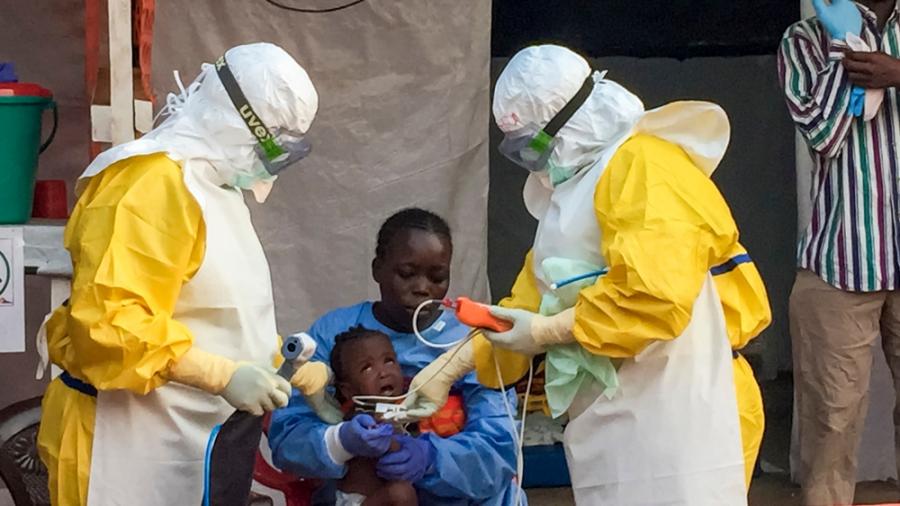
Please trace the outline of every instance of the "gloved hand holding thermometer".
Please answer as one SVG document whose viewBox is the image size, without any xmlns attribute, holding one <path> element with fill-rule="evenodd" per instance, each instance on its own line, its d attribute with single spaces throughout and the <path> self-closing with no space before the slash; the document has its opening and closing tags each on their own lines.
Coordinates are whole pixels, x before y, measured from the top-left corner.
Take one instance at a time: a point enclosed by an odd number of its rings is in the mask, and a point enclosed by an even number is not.
<svg viewBox="0 0 900 506">
<path fill-rule="evenodd" d="M 511 322 L 493 315 L 491 306 L 479 303 L 465 297 L 459 297 L 455 300 L 449 299 L 425 301 L 419 307 L 413 317 L 413 331 L 419 340 L 430 347 L 451 349 L 438 357 L 415 376 L 403 404 L 409 418 L 424 418 L 430 416 L 446 403 L 450 389 L 455 382 L 474 369 L 474 353 L 471 341 L 474 333 L 459 341 L 451 343 L 433 343 L 424 338 L 419 331 L 416 325 L 419 310 L 426 305 L 438 303 L 447 308 L 455 310 L 457 319 L 461 322 L 477 330 L 490 331 L 501 333 L 511 330 L 514 326 Z"/>
<path fill-rule="evenodd" d="M 333 374 L 329 367 L 321 362 L 308 362 L 315 352 L 317 344 L 307 333 L 299 333 L 286 338 L 282 346 L 282 354 L 285 360 L 279 369 L 277 374 L 283 378 L 288 379 L 293 387 L 298 389 L 304 396 L 308 404 L 324 422 L 331 424 L 339 423 L 342 419 L 342 414 L 335 400 L 326 392 L 325 387 L 331 381 Z"/>
<path fill-rule="evenodd" d="M 490 306 L 473 301 L 465 297 L 458 297 L 455 301 L 445 300 L 443 304 L 456 310 L 457 319 L 464 324 L 470 327 L 490 330 L 496 332 L 504 332 L 512 329 L 512 325 L 509 321 L 499 318 L 492 314 Z"/>
<path fill-rule="evenodd" d="M 575 341 L 571 331 L 574 325 L 574 308 L 549 317 L 527 311 L 480 304 L 464 297 L 459 297 L 455 301 L 448 299 L 441 301 L 425 301 L 420 308 L 429 303 L 440 303 L 446 307 L 455 309 L 457 318 L 463 323 L 476 329 L 496 346 L 527 355 L 536 355 L 544 352 L 547 346 Z M 461 341 L 445 344 L 431 343 L 422 336 L 414 324 L 414 333 L 425 344 L 434 347 L 454 348 L 440 356 L 416 375 L 411 384 L 409 393 L 404 402 L 408 416 L 420 418 L 430 416 L 446 402 L 451 385 L 474 369 L 474 353 L 471 341 L 472 335 Z"/>
<path fill-rule="evenodd" d="M 443 301 L 444 305 L 455 309 L 457 318 L 463 323 L 471 327 L 482 330 L 486 338 L 498 346 L 528 355 L 536 355 L 544 352 L 547 345 L 560 344 L 573 341 L 570 330 L 574 325 L 574 311 L 570 309 L 552 317 L 546 317 L 529 311 L 485 305 L 460 296 L 454 301 Z"/>
<path fill-rule="evenodd" d="M 245 503 L 251 483 L 235 483 L 228 476 L 252 476 L 252 466 L 262 430 L 261 414 L 266 411 L 285 406 L 291 385 L 301 391 L 317 414 L 328 423 L 340 422 L 340 411 L 326 398 L 325 387 L 331 379 L 330 367 L 320 362 L 309 362 L 316 349 L 315 341 L 304 332 L 287 337 L 283 343 L 281 352 L 284 357 L 284 362 L 275 374 L 266 368 L 253 364 L 242 364 L 233 366 L 229 381 L 219 394 L 237 409 L 223 424 L 214 428 L 208 440 L 204 470 L 204 486 L 203 505 Z M 208 368 L 187 369 L 192 375 L 187 377 L 184 368 L 172 376 L 197 382 L 210 380 L 196 376 Z M 204 363 L 228 365 L 232 361 L 210 354 L 215 359 Z M 233 470 L 235 466 L 239 468 L 240 473 Z"/>
<path fill-rule="evenodd" d="M 322 397 L 318 407 L 324 411 L 318 415 L 329 418 L 328 423 L 338 423 L 334 419 L 334 414 L 329 410 L 330 404 L 325 396 L 325 387 L 331 379 L 331 372 L 327 365 L 320 362 L 309 362 L 316 349 L 316 342 L 304 332 L 289 337 L 284 340 L 281 351 L 285 361 L 274 375 L 262 367 L 254 364 L 239 365 L 221 394 L 227 401 L 238 409 L 222 426 L 225 427 L 236 420 L 248 416 L 260 416 L 265 412 L 287 405 L 287 399 L 266 394 L 265 384 L 275 381 L 278 385 L 278 394 L 283 393 L 286 385 L 288 395 L 292 385 L 308 398 Z M 246 374 L 246 381 L 242 374 L 243 368 L 250 368 L 254 374 Z M 334 409 L 339 413 L 335 405 Z"/>
<path fill-rule="evenodd" d="M 317 347 L 311 337 L 301 334 L 289 337 L 284 343 L 282 352 L 287 358 L 277 374 L 266 366 L 247 362 L 239 362 L 193 347 L 170 367 L 167 375 L 169 380 L 191 386 L 222 397 L 235 408 L 255 416 L 260 416 L 265 412 L 287 405 L 292 384 L 308 397 L 317 395 L 324 390 L 330 379 L 330 371 L 325 364 L 314 362 L 307 363 Z"/>
</svg>

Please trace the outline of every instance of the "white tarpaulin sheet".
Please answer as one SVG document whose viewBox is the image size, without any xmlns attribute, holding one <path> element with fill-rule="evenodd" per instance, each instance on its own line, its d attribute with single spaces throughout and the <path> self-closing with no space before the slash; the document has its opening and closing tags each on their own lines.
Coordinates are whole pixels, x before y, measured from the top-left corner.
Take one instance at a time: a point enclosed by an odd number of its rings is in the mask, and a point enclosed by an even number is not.
<svg viewBox="0 0 900 506">
<path fill-rule="evenodd" d="M 412 205 L 431 209 L 449 220 L 453 233 L 454 251 L 451 292 L 486 300 L 488 295 L 486 268 L 490 39 L 490 0 L 434 0 L 414 2 L 367 0 L 350 8 L 328 14 L 307 14 L 283 10 L 263 0 L 193 0 L 189 2 L 157 0 L 154 38 L 153 85 L 159 104 L 175 88 L 171 70 L 179 70 L 186 84 L 198 73 L 200 62 L 212 62 L 232 45 L 265 40 L 281 45 L 307 69 L 320 94 L 319 111 L 309 135 L 313 145 L 312 155 L 301 163 L 302 169 L 283 174 L 265 206 L 251 204 L 254 220 L 272 269 L 280 332 L 299 330 L 327 310 L 378 295 L 369 271 L 378 227 L 393 212 Z M 278 0 L 283 4 L 298 7 L 332 7 L 346 0 Z"/>
</svg>

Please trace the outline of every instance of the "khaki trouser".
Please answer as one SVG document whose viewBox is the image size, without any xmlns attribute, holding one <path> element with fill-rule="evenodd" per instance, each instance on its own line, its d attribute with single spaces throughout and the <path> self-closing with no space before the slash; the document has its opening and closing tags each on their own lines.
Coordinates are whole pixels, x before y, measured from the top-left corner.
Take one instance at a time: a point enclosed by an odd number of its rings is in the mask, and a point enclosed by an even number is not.
<svg viewBox="0 0 900 506">
<path fill-rule="evenodd" d="M 868 407 L 868 394 L 874 347 L 879 335 L 894 381 L 895 391 L 900 391 L 900 291 L 860 293 L 842 291 L 829 285 L 809 271 L 801 269 L 798 273 L 790 298 L 790 318 L 793 349 L 794 376 L 799 428 L 799 468 L 797 472 L 803 491 L 803 504 L 809 506 L 852 505 L 855 490 L 857 463 L 857 452 Z M 900 442 L 900 406 L 900 402 L 894 412 L 895 434 Z"/>
</svg>

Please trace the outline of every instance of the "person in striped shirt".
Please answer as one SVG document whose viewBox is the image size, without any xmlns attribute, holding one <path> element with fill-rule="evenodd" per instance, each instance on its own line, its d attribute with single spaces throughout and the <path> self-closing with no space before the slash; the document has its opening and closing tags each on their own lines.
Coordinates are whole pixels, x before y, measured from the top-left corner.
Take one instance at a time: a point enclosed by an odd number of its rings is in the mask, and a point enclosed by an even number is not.
<svg viewBox="0 0 900 506">
<path fill-rule="evenodd" d="M 799 432 L 799 468 L 795 470 L 803 489 L 803 504 L 811 506 L 853 503 L 858 447 L 867 407 L 867 395 L 875 342 L 880 336 L 897 389 L 900 393 L 900 237 L 898 146 L 900 142 L 900 113 L 896 88 L 900 83 L 900 8 L 896 0 L 813 0 L 818 16 L 793 24 L 784 35 L 778 54 L 778 70 L 790 112 L 814 159 L 812 178 L 812 215 L 800 237 L 798 248 L 798 274 L 789 300 Z M 879 111 L 858 111 L 864 89 L 885 89 L 884 99 Z M 847 31 L 860 36 L 874 52 L 851 52 L 845 40 Z M 900 401 L 894 415 L 895 425 L 900 424 Z"/>
</svg>

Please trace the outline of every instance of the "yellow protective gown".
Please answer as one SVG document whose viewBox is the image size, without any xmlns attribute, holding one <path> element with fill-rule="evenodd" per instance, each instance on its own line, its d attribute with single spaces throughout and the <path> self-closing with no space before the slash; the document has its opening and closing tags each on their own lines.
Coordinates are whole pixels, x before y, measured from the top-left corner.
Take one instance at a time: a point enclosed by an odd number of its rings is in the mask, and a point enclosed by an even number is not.
<svg viewBox="0 0 900 506">
<path fill-rule="evenodd" d="M 695 301 L 710 270 L 747 251 L 738 243 L 738 231 L 727 205 L 712 181 L 699 170 L 680 147 L 649 135 L 637 135 L 621 145 L 600 178 L 594 196 L 595 213 L 601 230 L 601 250 L 610 271 L 580 293 L 575 309 L 574 337 L 584 348 L 596 354 L 617 358 L 634 357 L 654 341 L 675 339 L 687 328 Z M 770 324 L 771 314 L 764 285 L 754 263 L 742 263 L 730 271 L 713 277 L 722 305 L 732 349 L 739 350 Z M 734 378 L 740 419 L 748 488 L 763 435 L 764 417 L 760 391 L 748 362 L 739 355 L 734 361 Z M 496 353 L 504 383 L 511 384 L 526 375 L 530 359 L 507 350 L 496 349 L 480 335 L 473 340 L 478 379 L 487 386 L 500 387 L 493 358 Z M 541 301 L 530 252 L 509 296 L 499 305 L 537 312 Z"/>
<path fill-rule="evenodd" d="M 65 231 L 65 246 L 72 256 L 74 269 L 70 302 L 54 311 L 47 328 L 50 359 L 74 377 L 101 389 L 125 389 L 142 395 L 165 383 L 165 371 L 192 346 L 193 338 L 188 328 L 171 317 L 182 286 L 197 272 L 204 258 L 205 236 L 201 209 L 184 184 L 181 167 L 162 153 L 129 158 L 118 162 L 91 179 L 80 196 Z M 48 467 L 52 505 L 85 505 L 90 468 L 96 398 L 67 387 L 58 378 L 52 381 L 44 395 L 42 421 L 38 442 L 41 458 Z"/>
</svg>

